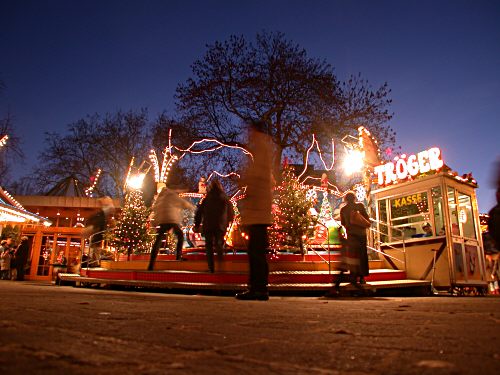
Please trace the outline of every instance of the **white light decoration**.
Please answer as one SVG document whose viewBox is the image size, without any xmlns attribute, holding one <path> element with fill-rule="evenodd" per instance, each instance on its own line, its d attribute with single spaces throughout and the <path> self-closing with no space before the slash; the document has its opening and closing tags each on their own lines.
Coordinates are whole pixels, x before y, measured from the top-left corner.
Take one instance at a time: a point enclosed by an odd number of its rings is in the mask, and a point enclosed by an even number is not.
<svg viewBox="0 0 500 375">
<path fill-rule="evenodd" d="M 209 176 L 206 181 L 208 182 L 214 175 L 216 175 L 222 178 L 228 178 L 233 176 L 238 178 L 242 177 L 237 173 L 235 172 L 231 172 L 227 174 L 222 174 L 217 171 L 214 170 Z"/>
<path fill-rule="evenodd" d="M 329 167 L 327 165 L 324 159 L 318 142 L 316 139 L 315 135 L 313 133 L 313 136 L 311 144 L 309 148 L 307 149 L 306 154 L 304 170 L 302 172 L 297 178 L 300 180 L 307 170 L 308 167 L 309 155 L 312 149 L 316 146 L 317 151 L 321 161 L 322 161 L 324 168 L 328 171 L 332 170 L 335 162 L 334 157 L 334 145 L 333 138 L 331 142 L 332 146 L 332 161 Z M 304 182 L 303 180 L 302 183 Z"/>
<path fill-rule="evenodd" d="M 85 195 L 88 197 L 92 197 L 93 190 L 94 190 L 98 182 L 102 170 L 99 168 L 97 171 L 92 183 L 86 190 L 85 188 Z"/>
<path fill-rule="evenodd" d="M 354 189 L 356 193 L 356 197 L 357 201 L 364 201 L 367 197 L 366 188 L 361 184 L 357 184 Z"/>
<path fill-rule="evenodd" d="M 377 176 L 378 184 L 381 185 L 393 183 L 410 179 L 421 173 L 426 173 L 432 170 L 438 171 L 439 169 L 443 167 L 444 163 L 441 157 L 441 149 L 434 147 L 416 154 L 408 155 L 410 156 L 402 155 L 395 158 L 393 162 L 389 162 L 375 167 L 374 172 Z"/>
<path fill-rule="evenodd" d="M 351 175 L 358 172 L 362 171 L 364 164 L 364 152 L 354 149 L 346 149 L 346 155 L 343 163 L 343 167 L 344 171 L 347 175 Z"/>
<path fill-rule="evenodd" d="M 317 200 L 317 194 L 315 190 L 316 189 L 309 189 L 306 194 L 306 199 L 313 202 Z"/>
<path fill-rule="evenodd" d="M 15 207 L 22 210 L 25 210 L 25 208 L 9 193 L 1 188 L 0 189 L 0 190 L 4 195 L 7 199 L 9 204 L 10 204 Z"/>
<path fill-rule="evenodd" d="M 129 177 L 129 178 L 127 182 L 127 186 L 131 187 L 132 189 L 136 189 L 136 190 L 141 188 L 145 177 L 145 174 L 143 173 L 139 173 L 139 174 Z"/>
<path fill-rule="evenodd" d="M 224 148 L 229 148 L 241 150 L 244 154 L 253 158 L 252 154 L 247 150 L 241 146 L 225 144 L 215 139 L 208 139 L 208 138 L 193 142 L 188 148 L 182 149 L 172 145 L 171 141 L 172 131 L 170 128 L 168 136 L 168 146 L 162 151 L 163 157 L 161 167 L 155 150 L 151 150 L 149 156 L 154 172 L 154 176 L 156 184 L 166 184 L 169 173 L 174 163 L 183 158 L 187 154 L 198 154 L 215 151 Z M 214 170 L 207 180 L 207 181 L 215 174 L 221 177 L 229 177 L 233 176 L 240 177 L 237 173 L 234 172 L 224 175 Z M 203 143 L 211 143 L 215 144 L 201 150 L 195 150 L 194 148 Z M 180 155 L 175 155 L 173 151 L 178 151 Z"/>
</svg>

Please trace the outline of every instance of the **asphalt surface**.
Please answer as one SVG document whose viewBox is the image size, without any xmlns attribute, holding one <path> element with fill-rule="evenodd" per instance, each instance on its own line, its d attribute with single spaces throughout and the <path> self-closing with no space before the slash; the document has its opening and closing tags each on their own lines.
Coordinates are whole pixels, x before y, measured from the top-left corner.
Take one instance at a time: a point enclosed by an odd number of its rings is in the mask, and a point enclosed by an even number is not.
<svg viewBox="0 0 500 375">
<path fill-rule="evenodd" d="M 80 288 L 23 282 L 0 281 L 0 374 L 282 374 L 498 374 L 500 367 L 500 297 L 388 297 L 327 299 L 320 297 L 273 297 L 267 302 L 239 301 L 227 296 L 190 295 Z"/>
</svg>

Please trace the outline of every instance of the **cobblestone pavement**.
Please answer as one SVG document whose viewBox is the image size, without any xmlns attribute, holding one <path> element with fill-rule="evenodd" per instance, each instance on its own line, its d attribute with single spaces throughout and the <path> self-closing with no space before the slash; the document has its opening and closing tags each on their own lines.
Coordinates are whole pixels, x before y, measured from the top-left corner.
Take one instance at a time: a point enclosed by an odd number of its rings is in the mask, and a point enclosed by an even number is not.
<svg viewBox="0 0 500 375">
<path fill-rule="evenodd" d="M 64 287 L 38 283 L 0 281 L 0 374 L 311 374 L 494 374 L 500 367 L 500 297 L 389 297 L 329 299 L 318 297 L 272 297 L 268 302 L 238 301 L 230 297 L 157 293 Z"/>
</svg>

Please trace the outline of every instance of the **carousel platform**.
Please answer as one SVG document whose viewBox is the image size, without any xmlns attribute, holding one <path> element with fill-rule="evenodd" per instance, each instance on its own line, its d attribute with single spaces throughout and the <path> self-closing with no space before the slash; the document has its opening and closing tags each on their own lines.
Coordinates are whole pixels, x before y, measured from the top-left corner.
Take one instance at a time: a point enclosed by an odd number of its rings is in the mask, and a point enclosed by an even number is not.
<svg viewBox="0 0 500 375">
<path fill-rule="evenodd" d="M 180 291 L 210 290 L 215 291 L 239 291 L 245 289 L 248 276 L 247 254 L 226 254 L 222 260 L 215 262 L 215 273 L 209 273 L 205 255 L 192 252 L 184 255 L 186 261 L 176 261 L 173 255 L 159 255 L 153 271 L 147 271 L 149 255 L 134 256 L 129 260 L 101 261 L 101 268 L 82 268 L 79 274 L 60 273 L 58 277 L 61 284 L 72 284 L 76 286 L 117 286 L 143 288 L 155 288 Z M 325 293 L 332 288 L 340 273 L 338 269 L 340 262 L 338 253 L 313 253 L 308 255 L 290 254 L 280 254 L 276 257 L 269 257 L 269 289 L 271 293 L 301 293 L 306 292 Z M 370 274 L 366 279 L 367 283 L 362 289 L 369 294 L 392 291 L 408 294 L 424 294 L 431 289 L 430 281 L 408 280 L 404 271 L 398 270 L 382 269 L 382 261 L 370 260 Z M 353 287 L 349 284 L 341 284 L 344 292 L 359 292 L 359 289 Z"/>
</svg>

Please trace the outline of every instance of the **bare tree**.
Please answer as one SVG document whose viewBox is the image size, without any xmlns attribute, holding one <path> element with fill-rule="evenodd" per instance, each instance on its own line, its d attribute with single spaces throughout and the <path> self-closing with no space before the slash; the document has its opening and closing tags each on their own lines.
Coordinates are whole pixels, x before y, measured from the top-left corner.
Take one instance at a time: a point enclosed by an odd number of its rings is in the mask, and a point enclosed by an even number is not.
<svg viewBox="0 0 500 375">
<path fill-rule="evenodd" d="M 122 196 L 124 181 L 131 158 L 135 157 L 141 160 L 145 157 L 149 148 L 148 139 L 148 131 L 149 127 L 146 109 L 138 112 L 124 112 L 120 111 L 114 114 L 107 114 L 103 117 L 97 115 L 89 116 L 69 125 L 67 134 L 47 133 L 45 141 L 47 145 L 46 149 L 41 153 L 39 158 L 40 162 L 34 172 L 34 178 L 41 191 L 45 191 L 61 179 L 73 174 L 84 183 L 88 182 L 98 169 L 102 170 L 100 182 L 95 190 L 100 195 Z"/>
<path fill-rule="evenodd" d="M 24 154 L 21 147 L 21 143 L 20 139 L 16 134 L 12 113 L 8 112 L 4 116 L 0 116 L 0 139 L 6 135 L 8 136 L 8 140 L 6 144 L 0 148 L 0 185 L 4 186 L 10 186 L 12 182 L 11 179 L 11 172 L 15 163 L 22 162 L 24 158 Z M 5 89 L 5 85 L 3 81 L 0 80 L 0 93 Z"/>
<path fill-rule="evenodd" d="M 386 84 L 374 91 L 360 76 L 352 77 L 346 82 L 339 82 L 333 72 L 333 68 L 323 60 L 310 58 L 304 49 L 285 38 L 283 34 L 262 32 L 257 35 L 255 42 L 250 42 L 241 36 L 232 36 L 226 41 L 208 45 L 206 55 L 192 64 L 193 77 L 177 87 L 177 106 L 183 122 L 194 137 L 214 137 L 223 142 L 245 142 L 243 125 L 251 119 L 266 121 L 277 147 L 275 158 L 275 168 L 279 168 L 283 153 L 293 158 L 303 157 L 314 132 L 322 139 L 340 138 L 344 135 L 354 133 L 359 125 L 375 129 L 374 133 L 381 138 L 382 143 L 394 142 L 392 132 L 387 122 L 392 116 L 387 110 L 391 102 L 388 98 L 389 90 Z"/>
</svg>

